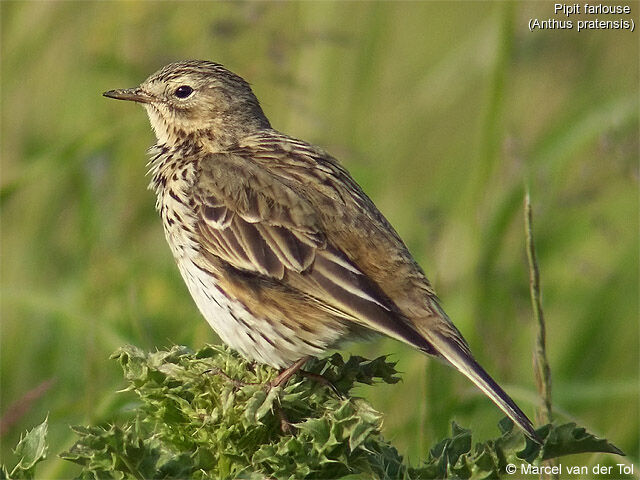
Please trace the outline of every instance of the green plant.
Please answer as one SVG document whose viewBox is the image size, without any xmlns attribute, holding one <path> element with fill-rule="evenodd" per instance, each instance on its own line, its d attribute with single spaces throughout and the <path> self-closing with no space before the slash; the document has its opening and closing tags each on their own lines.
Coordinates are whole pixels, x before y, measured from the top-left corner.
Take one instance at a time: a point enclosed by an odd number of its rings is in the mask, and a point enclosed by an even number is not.
<svg viewBox="0 0 640 480">
<path fill-rule="evenodd" d="M 3 464 L 0 468 L 0 479 L 30 479 L 34 478 L 35 470 L 35 465 L 46 458 L 48 450 L 47 438 L 48 426 L 48 418 L 44 422 L 34 428 L 21 437 L 14 451 L 15 455 L 20 458 L 14 467 L 10 472 Z"/>
<path fill-rule="evenodd" d="M 139 400 L 125 420 L 117 425 L 73 427 L 79 440 L 61 457 L 83 466 L 78 478 L 88 479 L 101 478 L 354 478 L 394 479 L 399 478 L 495 478 L 503 473 L 508 463 L 536 462 L 572 453 L 593 452 L 623 453 L 605 440 L 599 439 L 572 424 L 541 427 L 538 432 L 545 441 L 543 448 L 526 439 L 506 418 L 500 424 L 501 436 L 485 443 L 472 444 L 472 432 L 453 423 L 451 436 L 431 448 L 425 462 L 416 468 L 407 465 L 400 454 L 381 434 L 382 416 L 364 400 L 349 395 L 355 384 L 394 383 L 400 381 L 392 364 L 384 356 L 371 361 L 354 355 L 346 361 L 338 354 L 308 362 L 304 375 L 296 377 L 284 387 L 269 388 L 267 383 L 279 373 L 270 367 L 250 364 L 225 347 L 207 346 L 195 352 L 179 346 L 150 354 L 130 345 L 112 355 L 122 366 L 129 391 L 134 391 Z M 3 468 L 3 478 L 33 478 L 34 465 L 46 455 L 47 420 L 28 433 L 15 451 L 24 456 L 10 474 Z"/>
</svg>

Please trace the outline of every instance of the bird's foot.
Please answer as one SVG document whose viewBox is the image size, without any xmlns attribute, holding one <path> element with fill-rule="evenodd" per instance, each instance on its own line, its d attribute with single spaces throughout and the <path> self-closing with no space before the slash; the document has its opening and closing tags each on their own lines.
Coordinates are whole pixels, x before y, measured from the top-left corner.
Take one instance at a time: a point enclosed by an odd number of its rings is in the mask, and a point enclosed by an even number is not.
<svg viewBox="0 0 640 480">
<path fill-rule="evenodd" d="M 298 360 L 291 366 L 281 371 L 279 375 L 266 385 L 270 388 L 279 387 L 284 387 L 291 377 L 297 373 L 299 373 L 303 376 L 312 379 L 317 382 L 332 389 L 336 394 L 340 395 L 336 388 L 331 382 L 321 375 L 302 370 L 302 366 L 311 358 L 307 356 Z M 276 405 L 275 408 L 276 414 L 280 421 L 280 427 L 283 434 L 288 435 L 294 435 L 296 428 L 287 418 L 281 406 Z"/>
<path fill-rule="evenodd" d="M 268 384 L 269 389 L 281 385 L 283 388 L 293 375 L 297 373 L 307 378 L 311 379 L 320 384 L 331 389 L 334 393 L 340 397 L 342 397 L 342 395 L 334 385 L 330 381 L 320 374 L 318 374 L 302 370 L 302 366 L 311 358 L 307 356 L 298 360 L 291 366 L 281 371 L 279 375 Z"/>
<path fill-rule="evenodd" d="M 280 422 L 280 426 L 281 432 L 285 435 L 292 435 L 296 432 L 296 428 L 293 423 L 290 422 L 281 406 L 275 405 L 275 411 L 277 416 Z"/>
</svg>

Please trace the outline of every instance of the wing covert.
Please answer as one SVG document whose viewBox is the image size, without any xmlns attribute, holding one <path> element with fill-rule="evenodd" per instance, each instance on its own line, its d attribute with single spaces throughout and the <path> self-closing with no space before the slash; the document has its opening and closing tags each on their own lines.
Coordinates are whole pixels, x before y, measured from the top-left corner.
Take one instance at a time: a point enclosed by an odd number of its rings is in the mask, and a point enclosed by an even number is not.
<svg viewBox="0 0 640 480">
<path fill-rule="evenodd" d="M 317 217 L 311 205 L 286 185 L 245 161 L 241 172 L 238 157 L 217 154 L 203 169 L 194 191 L 196 214 L 196 227 L 203 240 L 202 245 L 207 252 L 223 259 L 235 268 L 264 275 L 281 280 L 287 270 L 298 273 L 306 271 L 314 261 L 316 249 L 325 245 L 325 240 L 317 224 Z"/>
<path fill-rule="evenodd" d="M 384 333 L 429 351 L 431 346 L 405 321 L 395 305 L 378 286 L 353 263 L 342 250 L 331 244 L 323 232 L 319 214 L 307 199 L 290 185 L 247 160 L 233 155 L 216 155 L 203 168 L 194 191 L 196 210 L 196 227 L 205 254 L 217 256 L 235 269 L 267 277 L 281 282 L 284 288 L 296 290 L 314 302 L 319 308 L 366 328 Z"/>
</svg>

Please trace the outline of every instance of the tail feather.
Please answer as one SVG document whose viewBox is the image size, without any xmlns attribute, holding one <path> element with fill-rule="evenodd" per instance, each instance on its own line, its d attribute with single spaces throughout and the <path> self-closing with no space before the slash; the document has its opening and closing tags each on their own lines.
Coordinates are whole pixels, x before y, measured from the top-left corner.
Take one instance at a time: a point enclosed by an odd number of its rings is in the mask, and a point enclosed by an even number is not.
<svg viewBox="0 0 640 480">
<path fill-rule="evenodd" d="M 526 435 L 538 444 L 543 444 L 529 419 L 509 396 L 475 360 L 459 334 L 452 337 L 432 331 L 423 332 L 431 345 L 440 355 L 475 384 L 481 390 L 512 420 L 524 431 Z"/>
</svg>

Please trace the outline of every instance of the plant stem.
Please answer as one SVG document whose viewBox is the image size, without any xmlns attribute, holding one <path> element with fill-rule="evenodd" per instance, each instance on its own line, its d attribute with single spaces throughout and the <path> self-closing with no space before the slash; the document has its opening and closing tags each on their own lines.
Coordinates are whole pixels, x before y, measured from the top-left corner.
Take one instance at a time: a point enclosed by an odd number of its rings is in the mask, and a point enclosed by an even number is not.
<svg viewBox="0 0 640 480">
<path fill-rule="evenodd" d="M 546 353 L 546 329 L 541 299 L 540 276 L 535 249 L 532 220 L 532 212 L 529 192 L 527 188 L 525 195 L 525 224 L 526 244 L 529 272 L 530 294 L 533 312 L 538 325 L 538 329 L 533 359 L 536 382 L 539 394 L 543 402 L 536 410 L 536 422 L 543 425 L 552 422 L 551 377 L 551 372 Z M 558 479 L 558 474 L 552 476 Z M 541 478 L 546 477 L 542 474 Z"/>
</svg>

